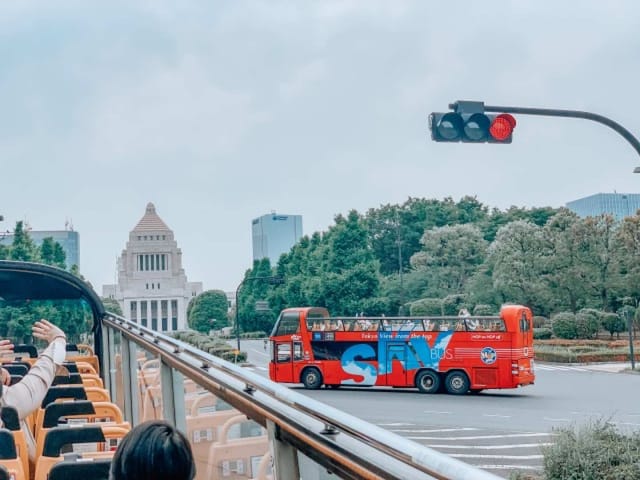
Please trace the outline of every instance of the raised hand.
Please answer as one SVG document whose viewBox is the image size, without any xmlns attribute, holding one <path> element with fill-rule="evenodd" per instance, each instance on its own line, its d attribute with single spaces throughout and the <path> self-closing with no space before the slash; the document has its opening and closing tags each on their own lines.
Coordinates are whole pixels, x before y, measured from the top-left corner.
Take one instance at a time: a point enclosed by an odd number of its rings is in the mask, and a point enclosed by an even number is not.
<svg viewBox="0 0 640 480">
<path fill-rule="evenodd" d="M 7 356 L 9 354 L 13 353 L 14 347 L 13 343 L 9 340 L 0 340 L 0 358 Z"/>
<path fill-rule="evenodd" d="M 35 322 L 32 328 L 32 332 L 34 337 L 44 340 L 50 343 L 57 338 L 65 338 L 64 332 L 59 328 L 48 321 L 49 320 L 42 319 L 42 320 Z"/>
<path fill-rule="evenodd" d="M 3 385 L 8 386 L 11 384 L 11 376 L 9 372 L 5 369 L 4 368 L 0 368 L 0 381 Z"/>
</svg>

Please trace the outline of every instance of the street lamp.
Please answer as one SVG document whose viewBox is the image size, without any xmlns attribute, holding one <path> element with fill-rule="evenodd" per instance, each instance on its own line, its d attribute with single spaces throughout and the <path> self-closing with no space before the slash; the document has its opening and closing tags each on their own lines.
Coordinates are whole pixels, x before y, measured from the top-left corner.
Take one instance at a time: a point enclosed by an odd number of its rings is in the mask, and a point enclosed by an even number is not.
<svg viewBox="0 0 640 480">
<path fill-rule="evenodd" d="M 240 338 L 239 315 L 239 304 L 238 300 L 239 292 L 242 287 L 246 282 L 256 280 L 267 280 L 270 284 L 275 285 L 283 283 L 284 279 L 279 276 L 257 276 L 253 277 L 247 277 L 240 283 L 235 292 L 235 325 L 237 344 L 237 350 L 240 351 Z"/>
</svg>

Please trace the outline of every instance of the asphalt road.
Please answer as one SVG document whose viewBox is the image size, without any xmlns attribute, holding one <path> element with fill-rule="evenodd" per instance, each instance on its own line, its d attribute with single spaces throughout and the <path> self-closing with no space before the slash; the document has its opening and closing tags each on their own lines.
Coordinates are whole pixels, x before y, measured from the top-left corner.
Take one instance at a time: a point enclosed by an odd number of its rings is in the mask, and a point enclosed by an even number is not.
<svg viewBox="0 0 640 480">
<path fill-rule="evenodd" d="M 600 419 L 609 420 L 623 431 L 640 430 L 640 410 L 637 403 L 637 395 L 640 390 L 640 375 L 597 371 L 587 366 L 539 365 L 536 369 L 536 385 L 514 390 L 488 390 L 477 395 L 455 396 L 445 394 L 423 395 L 413 389 L 357 388 L 324 389 L 312 391 L 293 385 L 298 391 L 395 433 L 507 478 L 513 470 L 532 471 L 541 469 L 543 456 L 540 448 L 554 443 L 554 428 L 580 425 Z M 268 357 L 261 341 L 243 341 L 242 350 L 247 351 L 253 370 L 266 376 Z"/>
</svg>

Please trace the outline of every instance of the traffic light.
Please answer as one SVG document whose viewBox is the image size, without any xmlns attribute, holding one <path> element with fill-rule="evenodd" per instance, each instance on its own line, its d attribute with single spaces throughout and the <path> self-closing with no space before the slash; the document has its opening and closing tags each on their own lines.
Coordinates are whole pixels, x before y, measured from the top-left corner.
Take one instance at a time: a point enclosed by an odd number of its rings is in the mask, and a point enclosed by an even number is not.
<svg viewBox="0 0 640 480">
<path fill-rule="evenodd" d="M 434 141 L 441 142 L 511 143 L 513 131 L 516 125 L 516 120 L 512 115 L 504 113 L 500 114 L 484 114 L 484 104 L 480 102 L 463 102 L 459 101 L 450 106 L 455 111 L 444 113 L 432 113 L 429 117 L 429 127 L 431 131 L 431 136 Z"/>
</svg>

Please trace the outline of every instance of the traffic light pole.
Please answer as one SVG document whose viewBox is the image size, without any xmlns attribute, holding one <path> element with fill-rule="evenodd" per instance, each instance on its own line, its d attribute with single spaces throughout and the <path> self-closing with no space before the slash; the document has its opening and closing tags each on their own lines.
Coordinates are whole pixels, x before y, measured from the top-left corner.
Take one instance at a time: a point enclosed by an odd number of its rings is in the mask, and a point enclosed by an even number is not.
<svg viewBox="0 0 640 480">
<path fill-rule="evenodd" d="M 614 130 L 627 140 L 640 156 L 640 141 L 628 130 L 618 123 L 602 115 L 583 111 L 555 109 L 532 108 L 526 107 L 496 106 L 492 106 L 484 105 L 484 112 L 497 112 L 515 114 L 519 114 L 543 116 L 559 117 L 584 119 L 594 121 L 605 125 Z M 450 104 L 449 107 L 454 108 L 456 104 Z"/>
</svg>

